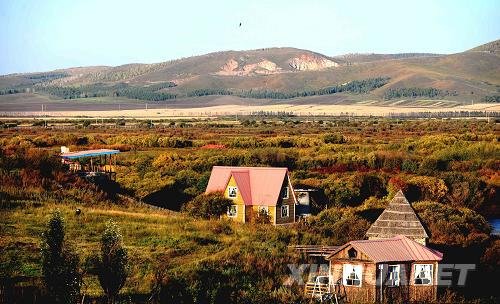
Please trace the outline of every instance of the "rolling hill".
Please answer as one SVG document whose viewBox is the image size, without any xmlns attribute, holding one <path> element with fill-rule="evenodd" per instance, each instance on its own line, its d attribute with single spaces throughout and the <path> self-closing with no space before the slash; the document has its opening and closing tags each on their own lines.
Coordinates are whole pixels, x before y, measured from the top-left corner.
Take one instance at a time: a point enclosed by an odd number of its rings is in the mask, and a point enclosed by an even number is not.
<svg viewBox="0 0 500 304">
<path fill-rule="evenodd" d="M 311 95 L 324 95 L 317 92 L 324 88 L 338 87 L 352 82 L 383 78 L 388 80 L 381 86 L 372 87 L 368 90 L 342 93 L 346 100 L 367 100 L 431 98 L 469 103 L 472 98 L 479 102 L 487 96 L 498 96 L 500 88 L 500 42 L 497 40 L 461 53 L 446 55 L 422 53 L 390 54 L 353 54 L 331 57 L 310 51 L 293 48 L 273 48 L 244 51 L 224 51 L 152 64 L 130 64 L 114 67 L 101 66 L 64 69 L 41 73 L 15 74 L 0 76 L 0 87 L 4 94 L 15 93 L 27 93 L 31 95 L 54 95 L 66 98 L 113 96 L 151 100 L 188 99 L 194 103 L 199 95 L 231 95 L 269 99 L 295 98 L 292 102 L 304 102 L 304 100 L 296 101 L 296 96 L 306 99 Z M 257 97 L 254 92 L 272 92 L 272 94 L 261 94 Z M 338 93 L 338 89 L 328 91 L 327 95 Z M 426 96 L 420 94 L 428 94 L 430 88 L 435 94 Z M 68 90 L 72 92 L 70 96 L 66 94 Z M 0 96 L 1 103 L 4 96 Z"/>
</svg>

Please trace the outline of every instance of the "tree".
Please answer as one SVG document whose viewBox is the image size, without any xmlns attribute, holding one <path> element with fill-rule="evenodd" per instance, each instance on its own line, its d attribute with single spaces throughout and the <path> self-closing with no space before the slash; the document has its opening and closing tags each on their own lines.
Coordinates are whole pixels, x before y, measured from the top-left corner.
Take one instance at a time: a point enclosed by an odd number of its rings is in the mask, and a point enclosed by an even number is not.
<svg viewBox="0 0 500 304">
<path fill-rule="evenodd" d="M 48 223 L 46 232 L 43 233 L 41 246 L 42 250 L 42 270 L 44 282 L 49 296 L 54 303 L 76 303 L 79 297 L 82 279 L 82 276 L 79 265 L 79 257 L 65 241 L 64 221 L 60 212 L 56 211 L 52 216 Z"/>
<path fill-rule="evenodd" d="M 197 217 L 208 219 L 209 218 L 216 218 L 227 212 L 228 207 L 232 204 L 231 200 L 225 198 L 222 192 L 213 192 L 211 193 L 198 195 L 192 200 L 183 206 L 183 210 L 192 216 Z"/>
<path fill-rule="evenodd" d="M 259 224 L 267 224 L 271 223 L 271 218 L 267 210 L 263 209 L 260 209 L 257 214 L 257 215 L 254 219 L 254 223 Z"/>
<path fill-rule="evenodd" d="M 120 290 L 124 285 L 128 274 L 128 259 L 127 250 L 123 247 L 122 236 L 120 230 L 114 222 L 110 220 L 107 222 L 106 227 L 101 239 L 101 257 L 97 262 L 97 270 L 100 284 L 110 304 L 115 303 L 117 297 Z"/>
</svg>

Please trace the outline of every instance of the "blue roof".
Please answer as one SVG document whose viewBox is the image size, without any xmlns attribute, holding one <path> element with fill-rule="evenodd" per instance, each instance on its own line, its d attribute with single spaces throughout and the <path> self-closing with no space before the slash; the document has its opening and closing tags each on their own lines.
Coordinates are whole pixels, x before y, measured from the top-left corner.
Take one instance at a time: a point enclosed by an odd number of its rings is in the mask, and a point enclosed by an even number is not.
<svg viewBox="0 0 500 304">
<path fill-rule="evenodd" d="M 73 152 L 62 153 L 60 156 L 63 158 L 68 159 L 73 159 L 89 157 L 107 155 L 119 154 L 120 152 L 119 150 L 103 149 L 97 149 L 93 150 L 89 150 Z"/>
</svg>

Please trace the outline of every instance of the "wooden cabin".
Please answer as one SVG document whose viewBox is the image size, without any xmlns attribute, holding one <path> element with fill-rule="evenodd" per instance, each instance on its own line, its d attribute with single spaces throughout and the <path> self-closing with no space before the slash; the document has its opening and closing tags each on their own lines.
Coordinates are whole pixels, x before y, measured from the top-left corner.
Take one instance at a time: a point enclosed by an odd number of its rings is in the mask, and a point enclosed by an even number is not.
<svg viewBox="0 0 500 304">
<path fill-rule="evenodd" d="M 288 169 L 284 168 L 262 167 L 236 167 L 214 166 L 207 186 L 206 193 L 220 191 L 224 192 L 225 197 L 231 199 L 233 203 L 228 209 L 226 217 L 239 222 L 253 222 L 259 215 L 259 213 L 264 212 L 268 214 L 272 224 L 276 225 L 289 224 L 295 222 L 295 208 L 297 201 L 290 181 Z"/>
<path fill-rule="evenodd" d="M 336 292 L 335 296 L 349 303 L 365 303 L 384 302 L 391 303 L 398 302 L 432 301 L 437 299 L 437 278 L 438 262 L 442 260 L 442 254 L 404 236 L 396 236 L 395 238 L 352 241 L 338 248 L 326 258 L 329 262 L 329 284 L 334 287 L 328 289 Z"/>
<path fill-rule="evenodd" d="M 387 207 L 372 225 L 369 229 L 366 234 L 367 239 L 371 240 L 383 238 L 391 238 L 398 235 L 402 235 L 419 243 L 425 246 L 429 237 L 424 227 L 410 204 L 401 190 L 400 190 L 389 203 Z"/>
</svg>

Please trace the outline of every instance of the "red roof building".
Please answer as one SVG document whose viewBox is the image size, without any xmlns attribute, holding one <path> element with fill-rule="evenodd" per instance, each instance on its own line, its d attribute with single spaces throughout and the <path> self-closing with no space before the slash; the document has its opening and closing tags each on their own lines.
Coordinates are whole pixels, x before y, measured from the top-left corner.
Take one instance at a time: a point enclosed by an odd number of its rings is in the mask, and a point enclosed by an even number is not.
<svg viewBox="0 0 500 304">
<path fill-rule="evenodd" d="M 225 196 L 233 201 L 233 205 L 228 212 L 227 216 L 241 222 L 250 222 L 256 219 L 259 213 L 265 212 L 269 215 L 271 223 L 276 224 L 286 224 L 295 222 L 295 205 L 297 202 L 289 177 L 288 168 L 256 167 L 236 167 L 214 166 L 207 186 L 206 193 L 219 191 L 223 192 Z"/>
<path fill-rule="evenodd" d="M 437 296 L 437 282 L 438 262 L 442 260 L 443 254 L 402 235 L 391 238 L 381 239 L 352 241 L 341 246 L 330 254 L 326 259 L 330 261 L 329 272 L 329 282 L 342 290 L 344 299 L 350 303 L 364 302 L 362 303 L 386 302 L 390 303 L 397 302 L 434 301 Z"/>
</svg>

